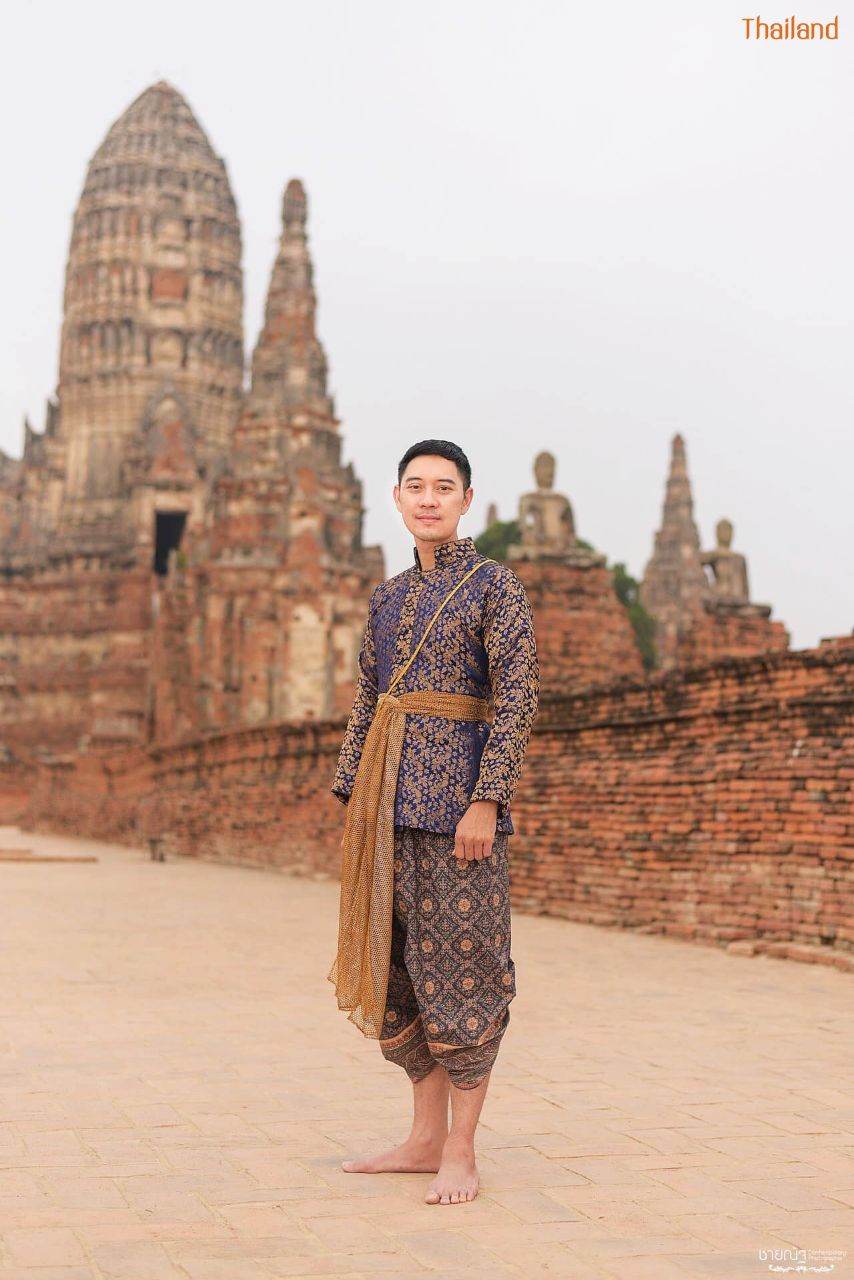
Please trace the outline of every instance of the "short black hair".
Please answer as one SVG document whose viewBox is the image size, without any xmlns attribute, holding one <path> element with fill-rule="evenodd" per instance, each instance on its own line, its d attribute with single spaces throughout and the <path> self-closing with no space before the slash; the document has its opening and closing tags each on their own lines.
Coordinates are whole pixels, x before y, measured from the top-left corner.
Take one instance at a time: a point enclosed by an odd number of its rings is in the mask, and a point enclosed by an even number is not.
<svg viewBox="0 0 854 1280">
<path fill-rule="evenodd" d="M 407 466 L 413 458 L 423 455 L 434 455 L 443 457 L 452 462 L 457 466 L 462 478 L 464 491 L 471 487 L 471 466 L 467 457 L 461 448 L 452 442 L 444 440 L 430 439 L 415 443 L 405 452 L 398 465 L 398 484 L 400 484 Z"/>
</svg>

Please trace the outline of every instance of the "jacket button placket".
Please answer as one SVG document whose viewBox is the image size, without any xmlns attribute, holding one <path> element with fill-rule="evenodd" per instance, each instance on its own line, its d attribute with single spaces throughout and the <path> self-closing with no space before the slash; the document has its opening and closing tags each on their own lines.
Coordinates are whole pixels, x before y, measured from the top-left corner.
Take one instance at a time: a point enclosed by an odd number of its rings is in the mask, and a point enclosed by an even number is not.
<svg viewBox="0 0 854 1280">
<path fill-rule="evenodd" d="M 415 573 L 408 589 L 401 612 L 400 627 L 396 642 L 394 664 L 390 679 L 390 684 L 394 682 L 398 672 L 405 664 L 411 654 L 414 623 L 417 605 L 424 582 L 424 577 Z M 402 686 L 395 691 L 399 694 L 402 690 Z"/>
</svg>

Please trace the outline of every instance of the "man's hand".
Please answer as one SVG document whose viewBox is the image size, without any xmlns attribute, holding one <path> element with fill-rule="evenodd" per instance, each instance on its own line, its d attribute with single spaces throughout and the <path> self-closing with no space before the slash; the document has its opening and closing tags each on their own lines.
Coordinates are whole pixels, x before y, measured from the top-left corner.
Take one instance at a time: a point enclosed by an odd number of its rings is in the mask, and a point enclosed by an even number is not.
<svg viewBox="0 0 854 1280">
<path fill-rule="evenodd" d="M 456 858 L 462 860 L 478 860 L 491 856 L 494 837 L 496 833 L 498 805 L 497 801 L 483 800 L 472 802 L 455 829 L 455 840 L 454 853 Z"/>
</svg>

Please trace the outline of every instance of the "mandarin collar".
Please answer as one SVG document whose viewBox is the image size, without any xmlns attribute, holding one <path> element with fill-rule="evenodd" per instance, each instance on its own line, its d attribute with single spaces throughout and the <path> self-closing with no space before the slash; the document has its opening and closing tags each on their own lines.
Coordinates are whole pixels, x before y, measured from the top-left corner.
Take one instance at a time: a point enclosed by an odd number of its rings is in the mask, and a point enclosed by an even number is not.
<svg viewBox="0 0 854 1280">
<path fill-rule="evenodd" d="M 462 565 L 478 552 L 472 537 L 466 536 L 447 543 L 437 545 L 434 549 L 434 570 L 422 570 L 418 553 L 417 546 L 413 546 L 414 572 L 424 574 L 458 564 Z"/>
</svg>

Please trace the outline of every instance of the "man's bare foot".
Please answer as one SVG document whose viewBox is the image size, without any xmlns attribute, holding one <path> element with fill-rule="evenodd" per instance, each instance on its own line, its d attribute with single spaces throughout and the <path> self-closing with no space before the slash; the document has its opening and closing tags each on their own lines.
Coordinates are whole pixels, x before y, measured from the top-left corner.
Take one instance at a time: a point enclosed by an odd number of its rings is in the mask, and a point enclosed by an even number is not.
<svg viewBox="0 0 854 1280">
<path fill-rule="evenodd" d="M 445 1144 L 437 1176 L 432 1182 L 424 1201 L 429 1204 L 451 1204 L 472 1201 L 477 1196 L 479 1188 L 479 1175 L 473 1145 L 468 1142 L 449 1138 Z"/>
<path fill-rule="evenodd" d="M 398 1146 L 378 1154 L 359 1157 L 343 1161 L 341 1166 L 344 1171 L 355 1173 L 408 1172 L 435 1172 L 439 1170 L 445 1139 L 445 1135 L 430 1139 L 417 1139 L 411 1137 Z"/>
</svg>

